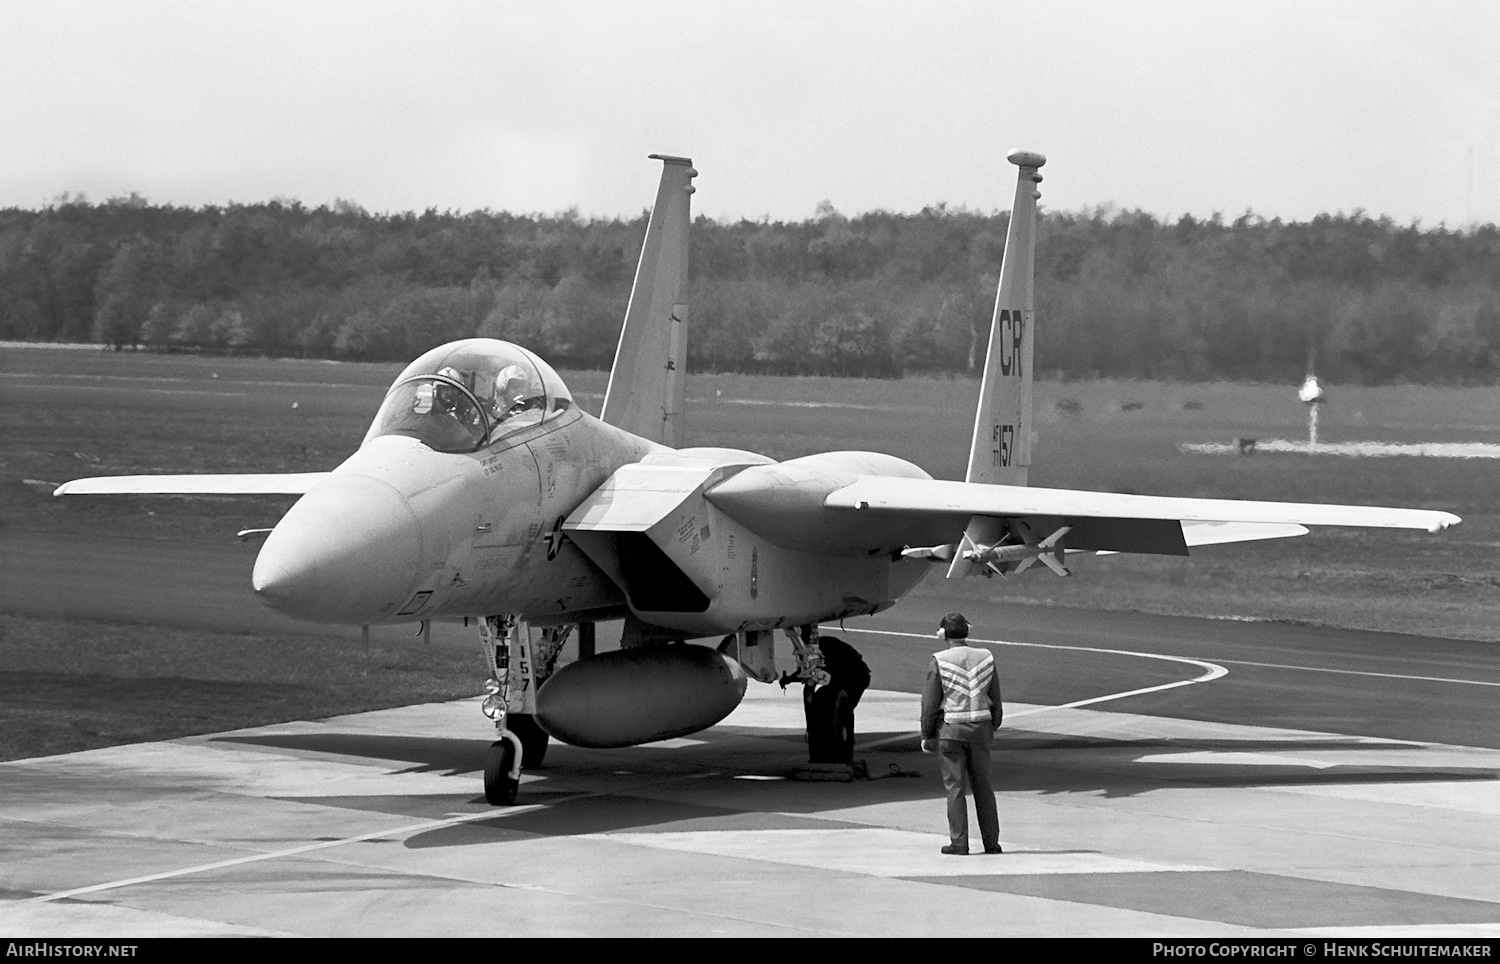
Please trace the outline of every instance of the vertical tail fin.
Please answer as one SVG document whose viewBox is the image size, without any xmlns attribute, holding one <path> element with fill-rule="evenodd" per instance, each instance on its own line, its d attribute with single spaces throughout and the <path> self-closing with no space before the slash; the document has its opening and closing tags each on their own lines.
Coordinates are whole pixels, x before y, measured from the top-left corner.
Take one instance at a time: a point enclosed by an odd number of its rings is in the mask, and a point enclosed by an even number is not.
<svg viewBox="0 0 1500 964">
<path fill-rule="evenodd" d="M 1034 306 L 1033 287 L 1037 184 L 1043 179 L 1037 170 L 1045 164 L 1045 157 L 1038 153 L 1014 149 L 1007 158 L 1019 168 L 1014 202 L 1012 208 L 965 481 L 976 483 L 1026 485 L 1031 458 L 1032 403 L 1034 341 Z M 966 559 L 964 554 L 978 545 L 995 545 L 1005 533 L 1001 520 L 988 517 L 972 517 L 959 550 L 950 566 L 949 577 L 965 576 L 984 567 Z"/>
<path fill-rule="evenodd" d="M 601 420 L 637 435 L 668 445 L 676 445 L 685 390 L 687 305 L 686 293 L 692 178 L 697 174 L 688 158 L 652 154 L 664 164 L 656 201 L 652 210 L 602 410 Z"/>
</svg>

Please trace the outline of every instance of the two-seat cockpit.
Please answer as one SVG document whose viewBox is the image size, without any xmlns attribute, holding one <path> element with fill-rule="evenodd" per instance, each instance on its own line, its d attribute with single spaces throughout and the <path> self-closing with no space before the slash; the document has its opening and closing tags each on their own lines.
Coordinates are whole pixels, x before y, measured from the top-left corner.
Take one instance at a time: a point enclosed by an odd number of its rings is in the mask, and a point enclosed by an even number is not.
<svg viewBox="0 0 1500 964">
<path fill-rule="evenodd" d="M 365 439 L 396 434 L 415 438 L 438 452 L 469 453 L 492 444 L 516 431 L 545 422 L 570 409 L 574 401 L 558 374 L 538 356 L 514 344 L 491 339 L 471 339 L 444 345 L 425 354 L 408 366 L 392 385 Z"/>
</svg>

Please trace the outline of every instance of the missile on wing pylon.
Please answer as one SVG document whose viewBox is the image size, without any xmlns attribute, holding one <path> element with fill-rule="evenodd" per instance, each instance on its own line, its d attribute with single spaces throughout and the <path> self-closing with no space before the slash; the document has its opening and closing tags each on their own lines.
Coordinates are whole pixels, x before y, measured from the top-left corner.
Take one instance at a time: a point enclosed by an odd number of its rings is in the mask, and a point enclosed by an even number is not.
<svg viewBox="0 0 1500 964">
<path fill-rule="evenodd" d="M 1050 539 L 1043 543 L 978 546 L 963 552 L 963 559 L 974 564 L 991 566 L 1003 574 L 1008 571 L 1020 573 L 1039 561 L 1059 576 L 1068 577 L 1072 572 L 1063 565 L 1065 549 L 1058 541 Z M 1009 564 L 1013 564 L 1012 570 L 1004 568 Z"/>
<path fill-rule="evenodd" d="M 958 543 L 924 547 L 907 547 L 901 551 L 901 557 L 909 559 L 916 559 L 937 562 L 950 562 L 958 550 Z"/>
</svg>

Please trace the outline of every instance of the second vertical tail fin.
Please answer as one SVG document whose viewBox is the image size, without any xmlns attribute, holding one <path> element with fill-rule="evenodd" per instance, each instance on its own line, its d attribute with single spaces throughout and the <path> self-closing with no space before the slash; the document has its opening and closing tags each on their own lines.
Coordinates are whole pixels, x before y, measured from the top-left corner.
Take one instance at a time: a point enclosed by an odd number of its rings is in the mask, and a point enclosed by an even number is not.
<svg viewBox="0 0 1500 964">
<path fill-rule="evenodd" d="M 1044 156 L 1034 152 L 1013 149 L 1007 159 L 1019 168 L 981 387 L 965 481 L 992 484 L 1026 485 L 1031 459 L 1032 409 L 1034 339 L 1034 302 L 1033 289 L 1036 210 Z M 995 545 L 1007 536 L 1001 520 L 988 517 L 972 518 L 949 570 L 949 577 L 964 576 L 985 568 L 964 556 L 977 545 Z"/>
</svg>

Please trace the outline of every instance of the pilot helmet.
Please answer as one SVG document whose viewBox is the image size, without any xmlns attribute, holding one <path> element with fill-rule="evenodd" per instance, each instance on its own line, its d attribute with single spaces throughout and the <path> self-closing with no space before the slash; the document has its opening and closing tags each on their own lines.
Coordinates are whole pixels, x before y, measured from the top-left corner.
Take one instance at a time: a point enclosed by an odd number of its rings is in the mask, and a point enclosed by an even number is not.
<svg viewBox="0 0 1500 964">
<path fill-rule="evenodd" d="M 501 369 L 496 375 L 494 396 L 496 407 L 503 412 L 528 396 L 528 380 L 524 371 L 519 365 L 511 364 Z"/>
</svg>

